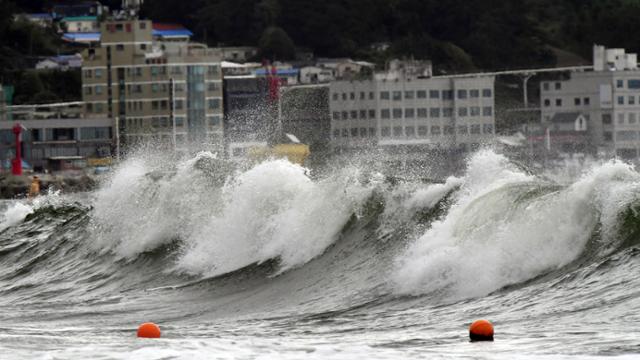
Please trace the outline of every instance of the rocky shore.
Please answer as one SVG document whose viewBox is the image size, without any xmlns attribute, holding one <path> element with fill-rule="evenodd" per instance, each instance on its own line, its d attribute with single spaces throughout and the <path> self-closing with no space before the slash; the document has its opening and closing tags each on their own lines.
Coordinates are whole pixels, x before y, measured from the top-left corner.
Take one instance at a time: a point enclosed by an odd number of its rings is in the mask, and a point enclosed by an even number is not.
<svg viewBox="0 0 640 360">
<path fill-rule="evenodd" d="M 40 187 L 41 193 L 45 192 L 49 189 L 56 190 L 60 190 L 64 192 L 75 192 L 88 191 L 94 189 L 97 184 L 97 179 L 93 176 L 83 173 L 73 173 L 71 174 L 32 174 L 19 176 L 15 176 L 11 174 L 0 174 L 0 198 L 9 199 L 25 197 L 28 192 L 34 175 L 38 176 L 40 180 Z"/>
</svg>

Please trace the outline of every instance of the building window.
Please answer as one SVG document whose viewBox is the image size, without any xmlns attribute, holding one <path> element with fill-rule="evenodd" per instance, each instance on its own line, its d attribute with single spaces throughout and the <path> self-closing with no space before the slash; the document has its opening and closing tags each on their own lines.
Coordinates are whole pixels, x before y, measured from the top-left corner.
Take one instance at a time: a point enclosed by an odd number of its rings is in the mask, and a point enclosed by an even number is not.
<svg viewBox="0 0 640 360">
<path fill-rule="evenodd" d="M 343 138 L 347 138 L 348 136 L 348 129 L 342 129 L 342 136 Z"/>
<path fill-rule="evenodd" d="M 583 100 L 584 105 L 590 105 L 590 99 L 589 97 L 585 97 Z"/>
<path fill-rule="evenodd" d="M 405 91 L 404 95 L 405 99 L 410 100 L 410 99 L 414 99 L 415 94 L 414 91 Z"/>
<path fill-rule="evenodd" d="M 365 100 L 366 96 L 365 92 L 360 92 L 360 98 L 361 100 Z"/>
<path fill-rule="evenodd" d="M 443 131 L 444 135 L 453 135 L 454 133 L 454 127 L 449 125 L 447 125 L 443 127 Z"/>
<path fill-rule="evenodd" d="M 628 123 L 631 124 L 635 124 L 636 122 L 636 113 L 629 113 L 628 116 Z"/>
<path fill-rule="evenodd" d="M 367 132 L 367 128 L 360 128 L 360 137 L 365 138 L 366 138 L 368 133 Z"/>
<path fill-rule="evenodd" d="M 86 88 L 85 86 L 85 95 L 92 95 L 92 88 L 91 86 L 87 86 Z"/>
<path fill-rule="evenodd" d="M 612 122 L 611 114 L 602 114 L 602 120 L 603 124 L 611 124 Z"/>
<path fill-rule="evenodd" d="M 347 100 L 347 95 L 346 93 L 342 93 L 342 100 L 345 101 Z"/>
<path fill-rule="evenodd" d="M 415 128 L 413 126 L 409 126 L 405 128 L 405 135 L 408 137 L 414 137 L 415 135 Z"/>
<path fill-rule="evenodd" d="M 617 104 L 622 105 L 624 105 L 624 97 L 622 96 L 618 96 L 617 99 Z"/>
<path fill-rule="evenodd" d="M 616 87 L 619 88 L 624 88 L 624 81 L 622 80 L 617 80 L 616 83 Z"/>
<path fill-rule="evenodd" d="M 174 118 L 175 126 L 178 127 L 182 127 L 184 124 L 184 117 L 176 117 Z"/>
<path fill-rule="evenodd" d="M 488 98 L 492 97 L 492 90 L 490 89 L 483 89 L 483 97 Z"/>
<path fill-rule="evenodd" d="M 470 98 L 479 98 L 480 93 L 479 90 L 470 90 L 469 93 Z"/>
<path fill-rule="evenodd" d="M 562 106 L 562 99 L 556 99 L 556 106 Z"/>
<path fill-rule="evenodd" d="M 117 44 L 116 47 L 116 51 L 124 51 L 124 45 L 120 44 Z"/>
<path fill-rule="evenodd" d="M 370 100 L 374 100 L 375 99 L 375 95 L 374 92 L 369 92 L 369 98 Z"/>
<path fill-rule="evenodd" d="M 418 90 L 417 93 L 417 98 L 420 99 L 425 99 L 427 96 L 427 92 L 424 90 Z"/>
<path fill-rule="evenodd" d="M 340 135 L 340 130 L 338 129 L 334 129 L 333 133 L 333 137 L 336 138 L 338 138 Z"/>
<path fill-rule="evenodd" d="M 418 136 L 422 137 L 426 137 L 428 133 L 428 127 L 426 126 L 419 126 L 418 129 Z"/>
<path fill-rule="evenodd" d="M 402 92 L 400 91 L 393 91 L 393 99 L 394 101 L 398 101 L 402 100 Z"/>
<path fill-rule="evenodd" d="M 402 109 L 398 108 L 394 108 L 393 111 L 393 117 L 394 119 L 398 119 L 402 118 L 402 113 L 403 113 Z"/>
<path fill-rule="evenodd" d="M 219 70 L 218 66 L 214 65 L 210 65 L 209 67 L 208 65 L 207 71 L 208 75 L 215 76 L 219 74 Z"/>
<path fill-rule="evenodd" d="M 340 118 L 340 113 L 338 112 L 333 112 L 333 119 L 335 120 L 339 120 Z"/>
<path fill-rule="evenodd" d="M 209 125 L 213 127 L 219 126 L 221 123 L 221 117 L 219 116 L 210 116 L 208 117 L 209 123 Z"/>
<path fill-rule="evenodd" d="M 473 116 L 480 116 L 480 107 L 476 106 L 472 106 L 474 107 L 470 107 L 470 115 Z"/>
<path fill-rule="evenodd" d="M 484 124 L 483 127 L 483 132 L 486 134 L 493 134 L 493 124 Z"/>
<path fill-rule="evenodd" d="M 207 88 L 209 92 L 214 92 L 219 90 L 218 85 L 218 84 L 214 82 L 210 82 L 208 83 L 207 84 Z"/>
<path fill-rule="evenodd" d="M 352 92 L 350 94 L 350 100 L 355 100 L 355 94 L 356 93 Z"/>
<path fill-rule="evenodd" d="M 575 98 L 574 100 L 574 104 L 577 106 L 581 105 L 581 99 L 579 98 Z"/>
<path fill-rule="evenodd" d="M 467 90 L 458 90 L 457 95 L 458 93 L 458 99 L 466 99 L 467 97 Z"/>
<path fill-rule="evenodd" d="M 415 109 L 411 108 L 407 108 L 406 110 L 405 108 L 405 118 L 414 118 L 415 116 Z"/>
<path fill-rule="evenodd" d="M 154 82 L 151 86 L 151 88 L 153 93 L 157 93 L 159 90 L 159 84 L 155 83 Z"/>
<path fill-rule="evenodd" d="M 604 141 L 612 141 L 613 139 L 612 132 L 603 132 L 603 137 Z"/>
<path fill-rule="evenodd" d="M 431 118 L 439 118 L 440 116 L 440 108 L 430 108 L 430 114 L 429 114 Z"/>
<path fill-rule="evenodd" d="M 480 134 L 481 132 L 481 126 L 477 124 L 470 126 L 470 133 L 473 134 Z"/>
<path fill-rule="evenodd" d="M 384 91 L 380 92 L 380 99 L 383 100 L 388 100 L 390 99 L 390 95 L 388 91 Z"/>
<path fill-rule="evenodd" d="M 388 109 L 382 109 L 381 112 L 381 118 L 384 119 L 390 119 L 390 110 Z"/>
<path fill-rule="evenodd" d="M 101 85 L 97 85 L 95 88 L 95 94 L 97 95 L 101 95 L 103 91 Z"/>
<path fill-rule="evenodd" d="M 556 82 L 555 85 L 555 90 L 561 90 L 561 84 L 560 82 Z"/>
<path fill-rule="evenodd" d="M 619 113 L 618 116 L 618 124 L 624 124 L 625 118 L 625 117 L 624 113 Z"/>
<path fill-rule="evenodd" d="M 549 84 L 548 82 L 544 82 L 543 85 L 543 90 L 548 91 L 549 89 Z"/>
<path fill-rule="evenodd" d="M 369 113 L 369 118 L 371 119 L 375 119 L 376 117 L 376 110 L 372 110 L 374 109 L 368 111 Z"/>
<path fill-rule="evenodd" d="M 349 116 L 348 112 L 347 111 L 343 111 L 342 114 L 342 120 L 348 120 Z"/>
<path fill-rule="evenodd" d="M 96 69 L 95 72 L 95 77 L 97 78 L 101 78 L 102 76 L 102 69 Z"/>
<path fill-rule="evenodd" d="M 468 127 L 465 125 L 459 125 L 458 128 L 458 134 L 466 135 L 468 132 Z"/>
<path fill-rule="evenodd" d="M 220 99 L 209 99 L 208 101 L 209 109 L 213 110 L 215 109 L 219 109 L 220 107 Z"/>
<path fill-rule="evenodd" d="M 418 108 L 417 113 L 418 118 L 427 118 L 427 108 Z"/>
<path fill-rule="evenodd" d="M 461 117 L 466 117 L 468 114 L 468 109 L 465 107 L 460 107 L 458 110 L 458 115 Z"/>
<path fill-rule="evenodd" d="M 338 93 L 333 93 L 332 95 L 332 99 L 335 101 L 337 101 L 339 96 Z"/>
<path fill-rule="evenodd" d="M 440 97 L 440 91 L 438 90 L 430 90 L 429 93 L 429 97 L 432 99 L 439 99 Z"/>
<path fill-rule="evenodd" d="M 151 102 L 152 106 L 152 110 L 158 110 L 159 108 L 159 102 L 157 101 L 153 101 Z"/>
<path fill-rule="evenodd" d="M 365 110 L 360 110 L 360 116 L 359 114 L 361 120 L 362 119 L 367 119 L 367 111 Z"/>
<path fill-rule="evenodd" d="M 491 116 L 493 115 L 492 108 L 492 107 L 488 106 L 490 107 L 483 107 L 483 116 Z"/>
<path fill-rule="evenodd" d="M 446 117 L 452 117 L 453 115 L 453 108 L 443 108 L 443 116 Z"/>
<path fill-rule="evenodd" d="M 85 70 L 85 78 L 92 78 L 92 70 Z"/>
<path fill-rule="evenodd" d="M 440 135 L 441 133 L 441 131 L 440 126 L 431 126 L 431 134 L 434 135 Z"/>
<path fill-rule="evenodd" d="M 371 137 L 375 137 L 376 135 L 376 129 L 372 127 L 370 127 L 369 130 L 369 136 Z"/>
<path fill-rule="evenodd" d="M 389 137 L 390 135 L 390 127 L 382 127 L 381 130 L 381 136 L 384 137 Z"/>
<path fill-rule="evenodd" d="M 352 119 L 356 119 L 358 118 L 358 114 L 356 110 L 352 110 L 351 112 L 350 110 L 350 118 Z"/>
<path fill-rule="evenodd" d="M 103 104 L 101 103 L 96 103 L 96 105 L 95 109 L 96 113 L 102 113 L 103 111 Z"/>
<path fill-rule="evenodd" d="M 442 99 L 445 100 L 452 100 L 453 98 L 453 90 L 443 90 L 442 93 Z"/>
<path fill-rule="evenodd" d="M 549 107 L 551 102 L 550 103 L 550 99 L 544 99 L 544 105 L 545 107 Z"/>
<path fill-rule="evenodd" d="M 393 128 L 393 133 L 394 137 L 399 137 L 403 135 L 402 127 L 401 126 L 397 126 Z"/>
<path fill-rule="evenodd" d="M 182 110 L 184 108 L 184 104 L 183 100 L 176 100 L 175 103 L 175 109 L 178 110 Z"/>
<path fill-rule="evenodd" d="M 640 89 L 640 79 L 631 79 L 627 81 L 628 85 L 628 88 L 631 89 Z"/>
<path fill-rule="evenodd" d="M 628 104 L 631 105 L 635 105 L 635 96 L 629 96 L 628 99 Z"/>
</svg>

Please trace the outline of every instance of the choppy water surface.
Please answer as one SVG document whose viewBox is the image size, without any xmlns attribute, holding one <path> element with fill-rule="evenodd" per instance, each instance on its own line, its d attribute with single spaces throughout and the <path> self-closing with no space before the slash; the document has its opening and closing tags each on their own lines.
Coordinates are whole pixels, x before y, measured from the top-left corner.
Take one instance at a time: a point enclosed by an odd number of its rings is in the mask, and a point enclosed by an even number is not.
<svg viewBox="0 0 640 360">
<path fill-rule="evenodd" d="M 169 170 L 135 157 L 122 165 L 102 188 L 86 197 L 72 197 L 51 193 L 33 202 L 7 201 L 0 203 L 0 347 L 1 358 L 82 359 L 90 358 L 185 359 L 203 358 L 274 359 L 544 358 L 635 357 L 640 351 L 640 246 L 640 173 L 619 161 L 596 165 L 568 185 L 532 175 L 491 151 L 481 151 L 469 159 L 466 173 L 439 183 L 391 179 L 388 175 L 351 167 L 320 176 L 310 176 L 305 169 L 281 160 L 269 161 L 245 170 L 220 170 L 213 156 L 204 153 Z M 468 343 L 468 323 L 479 318 L 489 318 L 497 328 L 495 343 Z M 136 339 L 137 324 L 148 321 L 158 322 L 164 333 L 162 339 Z"/>
</svg>

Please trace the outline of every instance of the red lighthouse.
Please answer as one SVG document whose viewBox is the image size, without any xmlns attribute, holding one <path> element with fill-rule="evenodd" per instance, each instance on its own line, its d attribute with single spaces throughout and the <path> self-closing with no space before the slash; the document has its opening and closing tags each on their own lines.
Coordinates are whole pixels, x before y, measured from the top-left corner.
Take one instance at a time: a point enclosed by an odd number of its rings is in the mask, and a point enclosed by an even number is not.
<svg viewBox="0 0 640 360">
<path fill-rule="evenodd" d="M 22 169 L 21 146 L 21 134 L 23 127 L 17 122 L 13 128 L 13 132 L 15 136 L 16 146 L 15 157 L 12 161 L 12 175 L 22 175 Z"/>
</svg>

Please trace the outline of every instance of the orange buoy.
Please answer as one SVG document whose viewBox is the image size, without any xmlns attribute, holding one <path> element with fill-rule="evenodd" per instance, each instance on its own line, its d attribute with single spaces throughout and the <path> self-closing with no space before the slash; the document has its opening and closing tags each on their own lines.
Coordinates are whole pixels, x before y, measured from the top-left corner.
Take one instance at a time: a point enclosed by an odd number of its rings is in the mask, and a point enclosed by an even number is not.
<svg viewBox="0 0 640 360">
<path fill-rule="evenodd" d="M 470 325 L 469 331 L 470 341 L 494 341 L 494 330 L 493 326 L 490 321 L 484 320 L 477 320 Z"/>
<path fill-rule="evenodd" d="M 154 323 L 148 322 L 150 323 L 144 323 L 140 325 L 137 332 L 137 336 L 141 338 L 160 338 L 161 334 L 161 332 L 159 326 Z"/>
</svg>

